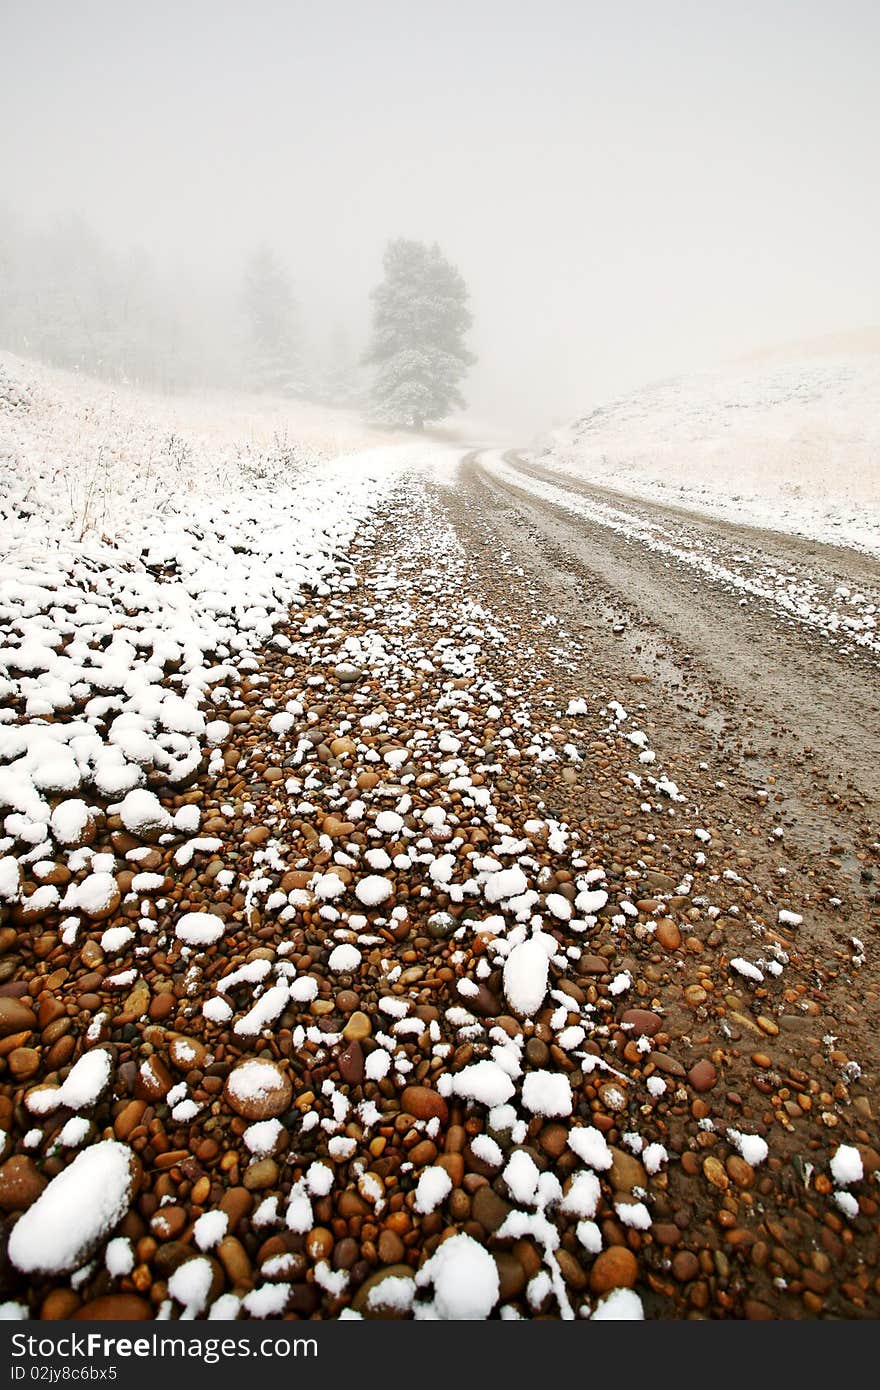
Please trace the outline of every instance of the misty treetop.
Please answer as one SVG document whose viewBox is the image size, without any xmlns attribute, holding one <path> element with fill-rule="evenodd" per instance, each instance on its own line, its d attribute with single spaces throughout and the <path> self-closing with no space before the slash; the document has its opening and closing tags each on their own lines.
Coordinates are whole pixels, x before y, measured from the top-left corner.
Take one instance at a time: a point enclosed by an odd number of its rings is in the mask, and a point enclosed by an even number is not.
<svg viewBox="0 0 880 1390">
<path fill-rule="evenodd" d="M 371 392 L 372 415 L 381 423 L 422 428 L 426 422 L 443 420 L 454 408 L 466 406 L 458 385 L 476 359 L 464 345 L 464 336 L 472 324 L 467 287 L 460 273 L 443 256 L 438 246 L 399 238 L 388 243 L 383 260 L 384 278 L 372 293 L 373 313 L 371 340 L 364 361 L 376 369 Z"/>
<path fill-rule="evenodd" d="M 246 271 L 244 290 L 244 304 L 251 332 L 250 383 L 255 389 L 296 397 L 308 394 L 308 384 L 302 356 L 297 310 L 291 286 L 287 274 L 268 248 L 260 248 L 252 257 Z"/>
</svg>

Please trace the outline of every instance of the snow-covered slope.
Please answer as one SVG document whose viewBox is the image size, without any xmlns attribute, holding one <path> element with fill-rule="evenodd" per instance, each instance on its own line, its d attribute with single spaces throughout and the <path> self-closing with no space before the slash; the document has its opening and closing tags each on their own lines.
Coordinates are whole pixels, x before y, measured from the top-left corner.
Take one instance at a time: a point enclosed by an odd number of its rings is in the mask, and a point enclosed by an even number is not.
<svg viewBox="0 0 880 1390">
<path fill-rule="evenodd" d="M 598 408 L 544 440 L 537 454 L 542 463 L 625 492 L 716 514 L 747 524 L 764 526 L 875 551 L 880 550 L 880 354 L 871 335 L 831 343 L 824 353 L 808 346 L 787 356 L 774 354 L 654 384 Z"/>
<path fill-rule="evenodd" d="M 350 587 L 345 547 L 407 461 L 412 446 L 391 444 L 342 455 L 338 444 L 358 440 L 353 422 L 303 407 L 281 437 L 273 424 L 289 407 L 191 399 L 174 402 L 115 389 L 5 358 L 0 363 L 0 862 L 0 897 L 18 890 L 9 850 L 37 859 L 66 826 L 50 826 L 53 797 L 116 799 L 147 785 L 185 786 L 228 727 L 203 708 L 230 676 L 249 665 L 305 591 L 325 593 Z M 71 814 L 88 820 L 92 810 L 78 799 Z"/>
</svg>

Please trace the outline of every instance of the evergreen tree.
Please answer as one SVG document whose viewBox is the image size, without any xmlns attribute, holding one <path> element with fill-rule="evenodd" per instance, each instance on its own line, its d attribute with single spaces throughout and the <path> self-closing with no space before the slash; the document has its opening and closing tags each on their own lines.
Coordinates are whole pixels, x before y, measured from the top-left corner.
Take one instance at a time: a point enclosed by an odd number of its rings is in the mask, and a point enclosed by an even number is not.
<svg viewBox="0 0 880 1390">
<path fill-rule="evenodd" d="M 356 357 L 348 334 L 344 327 L 337 324 L 331 333 L 328 345 L 322 397 L 326 404 L 337 407 L 350 408 L 360 403 L 360 390 Z"/>
<path fill-rule="evenodd" d="M 245 281 L 244 303 L 251 333 L 251 351 L 250 374 L 253 388 L 263 391 L 271 391 L 290 396 L 303 396 L 306 391 L 305 375 L 299 349 L 296 306 L 288 277 L 272 253 L 266 247 L 254 254 L 248 266 Z"/>
<path fill-rule="evenodd" d="M 384 279 L 372 293 L 373 317 L 371 342 L 363 361 L 377 368 L 371 392 L 372 413 L 379 422 L 421 429 L 426 422 L 444 419 L 454 407 L 465 408 L 458 384 L 475 360 L 462 341 L 472 322 L 466 285 L 459 272 L 443 257 L 437 244 L 431 245 L 400 239 L 389 242 L 383 259 Z"/>
</svg>

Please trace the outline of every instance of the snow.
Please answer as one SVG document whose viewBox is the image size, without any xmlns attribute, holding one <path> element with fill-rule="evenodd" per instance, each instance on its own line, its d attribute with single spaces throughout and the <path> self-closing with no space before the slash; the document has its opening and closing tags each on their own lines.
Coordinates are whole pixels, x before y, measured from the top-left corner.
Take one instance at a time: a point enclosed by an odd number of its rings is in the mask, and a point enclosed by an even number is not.
<svg viewBox="0 0 880 1390">
<path fill-rule="evenodd" d="M 465 1099 L 479 1102 L 488 1107 L 505 1104 L 514 1095 L 515 1087 L 508 1073 L 494 1061 L 483 1060 L 466 1067 L 455 1075 L 443 1074 L 437 1087 Z"/>
<path fill-rule="evenodd" d="M 617 1201 L 614 1206 L 618 1218 L 623 1225 L 633 1229 L 648 1231 L 651 1225 L 651 1215 L 646 1205 L 641 1202 L 633 1202 Z"/>
<path fill-rule="evenodd" d="M 190 912 L 181 917 L 176 925 L 175 932 L 178 939 L 191 946 L 207 946 L 215 943 L 222 938 L 225 929 L 223 920 L 214 914 L 203 912 Z"/>
<path fill-rule="evenodd" d="M 290 1000 L 290 992 L 288 986 L 282 983 L 272 987 L 257 999 L 249 1011 L 234 1026 L 234 1032 L 239 1036 L 257 1036 L 281 1015 Z"/>
<path fill-rule="evenodd" d="M 611 1291 L 600 1301 L 591 1316 L 591 1320 L 644 1320 L 644 1309 L 640 1296 L 630 1289 L 617 1288 Z"/>
<path fill-rule="evenodd" d="M 101 949 L 108 955 L 118 954 L 121 949 L 130 941 L 134 939 L 135 934 L 131 928 L 126 926 L 121 926 L 106 929 L 102 934 L 100 941 Z"/>
<path fill-rule="evenodd" d="M 73 1066 L 65 1080 L 59 1087 L 45 1087 L 30 1091 L 26 1098 L 27 1109 L 34 1114 L 48 1114 L 62 1105 L 75 1110 L 88 1108 L 96 1103 L 109 1083 L 112 1072 L 113 1060 L 110 1052 L 105 1048 L 97 1048 L 83 1054 Z"/>
<path fill-rule="evenodd" d="M 388 1309 L 403 1313 L 411 1310 L 417 1287 L 413 1278 L 391 1275 L 384 1278 L 370 1290 L 367 1300 L 367 1307 L 372 1311 Z"/>
<path fill-rule="evenodd" d="M 503 974 L 503 985 L 505 996 L 512 1010 L 521 1016 L 529 1017 L 538 1012 L 542 1005 L 547 991 L 550 958 L 557 950 L 556 944 L 552 937 L 543 933 L 537 933 L 512 949 L 505 962 Z"/>
<path fill-rule="evenodd" d="M 503 1172 L 502 1177 L 515 1202 L 521 1205 L 530 1205 L 534 1200 L 540 1175 L 540 1171 L 531 1156 L 524 1150 L 520 1149 L 513 1152 Z"/>
<path fill-rule="evenodd" d="M 77 907 L 89 915 L 97 916 L 107 911 L 114 899 L 118 898 L 119 892 L 115 879 L 111 873 L 105 872 L 90 873 L 79 885 L 72 885 L 65 896 L 64 903 L 66 907 Z"/>
<path fill-rule="evenodd" d="M 280 1120 L 275 1117 L 261 1121 L 255 1122 L 248 1126 L 243 1135 L 243 1139 L 249 1151 L 258 1157 L 267 1156 L 273 1152 L 283 1131 L 283 1127 Z"/>
<path fill-rule="evenodd" d="M 445 1169 L 439 1165 L 427 1168 L 420 1176 L 415 1192 L 414 1209 L 422 1215 L 432 1212 L 445 1200 L 452 1188 L 452 1181 Z"/>
<path fill-rule="evenodd" d="M 525 893 L 528 887 L 528 882 L 524 873 L 517 865 L 510 868 L 497 871 L 488 875 L 484 887 L 484 895 L 487 903 L 494 904 L 515 898 Z"/>
<path fill-rule="evenodd" d="M 698 583 L 718 586 L 747 606 L 752 597 L 771 607 L 786 624 L 794 622 L 818 633 L 842 650 L 841 636 L 853 651 L 860 647 L 875 652 L 880 651 L 880 632 L 871 595 L 836 584 L 835 579 L 807 573 L 800 576 L 788 575 L 784 584 L 780 583 L 779 562 L 769 553 L 739 544 L 717 532 L 712 535 L 665 511 L 662 520 L 626 497 L 617 505 L 521 471 L 500 453 L 483 453 L 482 465 L 505 484 L 517 486 L 587 522 L 604 528 L 692 573 Z M 859 528 L 861 547 L 879 552 L 878 529 L 865 524 Z M 681 799 L 676 787 L 667 781 L 655 784 L 675 799 Z M 764 524 L 771 529 L 779 529 L 778 517 L 769 511 Z M 653 754 L 647 751 L 640 756 L 640 762 L 653 762 Z M 737 514 L 736 523 L 743 525 L 743 515 Z"/>
<path fill-rule="evenodd" d="M 57 1143 L 64 1148 L 74 1148 L 79 1147 L 88 1135 L 91 1127 L 89 1120 L 84 1117 L 74 1116 L 65 1123 L 57 1137 Z"/>
<path fill-rule="evenodd" d="M 56 841 L 63 846 L 79 844 L 87 827 L 93 818 L 87 803 L 80 799 L 68 799 L 59 803 L 53 811 L 50 821 L 50 828 Z"/>
<path fill-rule="evenodd" d="M 597 1171 L 605 1171 L 612 1166 L 613 1156 L 602 1132 L 593 1126 L 581 1126 L 570 1129 L 568 1136 L 568 1145 L 584 1164 Z"/>
<path fill-rule="evenodd" d="M 591 1218 L 595 1215 L 601 1195 L 601 1187 L 598 1179 L 593 1171 L 582 1171 L 574 1175 L 568 1191 L 565 1195 L 562 1204 L 562 1210 L 579 1218 Z"/>
<path fill-rule="evenodd" d="M 155 794 L 145 789 L 134 789 L 128 793 L 115 810 L 120 817 L 126 830 L 133 835 L 147 835 L 155 831 L 163 831 L 169 829 L 172 824 L 172 819 Z"/>
<path fill-rule="evenodd" d="M 498 1301 L 500 1288 L 497 1267 L 491 1255 L 470 1236 L 459 1234 L 446 1239 L 415 1275 L 418 1289 L 433 1288 L 432 1312 L 441 1320 L 486 1320 Z"/>
<path fill-rule="evenodd" d="M 241 1299 L 233 1293 L 228 1293 L 222 1295 L 212 1303 L 207 1315 L 209 1320 L 217 1320 L 229 1321 L 237 1319 L 241 1306 Z"/>
<path fill-rule="evenodd" d="M 5 540 L 0 569 L 0 622 L 12 638 L 0 647 L 0 690 L 10 714 L 0 778 L 0 809 L 18 816 L 22 838 L 43 832 L 62 845 L 77 844 L 88 830 L 86 790 L 114 804 L 130 834 L 164 832 L 173 824 L 159 797 L 199 772 L 204 752 L 228 739 L 231 725 L 223 718 L 206 719 L 200 705 L 235 678 L 261 644 L 269 641 L 307 585 L 326 595 L 350 584 L 344 548 L 416 452 L 411 442 L 338 457 L 345 436 L 335 415 L 332 431 L 297 439 L 297 467 L 276 459 L 279 419 L 286 433 L 291 415 L 329 420 L 319 409 L 264 400 L 206 405 L 204 398 L 158 397 L 22 362 L 3 354 L 4 382 L 19 383 L 29 409 L 0 411 L 0 453 L 9 463 L 0 480 L 0 526 Z M 175 814 L 173 830 L 188 833 L 199 824 L 195 811 Z M 69 720 L 54 717 L 81 699 L 85 710 Z M 52 810 L 49 796 L 71 794 Z M 19 696 L 26 713 L 13 713 Z"/>
<path fill-rule="evenodd" d="M 577 1239 L 587 1253 L 596 1254 L 600 1253 L 603 1247 L 602 1233 L 598 1225 L 590 1220 L 579 1221 L 576 1230 Z"/>
<path fill-rule="evenodd" d="M 279 1075 L 276 1067 L 267 1063 L 251 1059 L 235 1067 L 229 1075 L 227 1085 L 230 1093 L 240 1102 L 245 1102 L 255 1100 L 276 1094 L 279 1088 Z"/>
<path fill-rule="evenodd" d="M 376 875 L 369 875 L 358 882 L 355 889 L 355 895 L 364 906 L 371 907 L 377 906 L 388 899 L 393 893 L 393 883 L 384 876 Z"/>
<path fill-rule="evenodd" d="M 219 997 L 215 997 L 205 1001 L 202 1007 L 203 1016 L 211 1022 L 221 1025 L 229 1021 L 233 1014 L 231 1006 L 224 1000 Z"/>
<path fill-rule="evenodd" d="M 575 906 L 578 912 L 585 916 L 596 915 L 608 902 L 608 892 L 601 889 L 586 889 L 578 893 L 575 902 Z"/>
<path fill-rule="evenodd" d="M 566 1074 L 542 1070 L 528 1072 L 523 1081 L 522 1088 L 522 1102 L 524 1107 L 533 1113 L 549 1117 L 563 1117 L 572 1114 L 573 1102 L 571 1084 Z"/>
<path fill-rule="evenodd" d="M 337 973 L 345 973 L 357 970 L 360 965 L 362 958 L 361 952 L 351 944 L 339 944 L 331 953 L 328 960 L 328 968 Z"/>
<path fill-rule="evenodd" d="M 346 885 L 337 874 L 331 872 L 317 877 L 312 887 L 315 897 L 322 901 L 332 901 L 345 893 Z"/>
<path fill-rule="evenodd" d="M 130 1240 L 124 1237 L 118 1237 L 109 1241 L 105 1253 L 105 1266 L 112 1277 L 123 1277 L 131 1273 L 134 1267 L 134 1252 Z"/>
<path fill-rule="evenodd" d="M 730 967 L 743 977 L 757 983 L 763 982 L 764 977 L 762 971 L 750 962 L 741 957 L 737 957 L 730 960 Z"/>
<path fill-rule="evenodd" d="M 830 1166 L 831 1174 L 836 1184 L 845 1187 L 862 1180 L 864 1176 L 864 1171 L 862 1159 L 858 1149 L 853 1146 L 843 1144 L 839 1145 L 831 1159 Z"/>
<path fill-rule="evenodd" d="M 839 1190 L 834 1192 L 833 1199 L 838 1207 L 850 1220 L 854 1220 L 859 1214 L 859 1205 L 857 1199 L 849 1192 Z"/>
<path fill-rule="evenodd" d="M 285 1283 L 268 1283 L 254 1289 L 243 1297 L 242 1305 L 252 1318 L 262 1319 L 280 1316 L 284 1311 L 290 1296 L 291 1286 Z"/>
<path fill-rule="evenodd" d="M 12 1263 L 23 1272 L 57 1274 L 75 1269 L 85 1261 L 101 1240 L 112 1230 L 128 1211 L 132 1187 L 131 1170 L 131 1151 L 124 1145 L 113 1140 L 104 1140 L 92 1145 L 77 1155 L 71 1164 L 55 1177 L 15 1224 L 9 1239 L 8 1251 Z"/>
<path fill-rule="evenodd" d="M 185 1315 L 195 1319 L 205 1309 L 214 1275 L 213 1267 L 208 1259 L 202 1256 L 196 1256 L 179 1265 L 168 1280 L 168 1294 L 184 1306 Z"/>
<path fill-rule="evenodd" d="M 736 523 L 796 533 L 877 553 L 880 518 L 876 489 L 876 460 L 880 446 L 880 357 L 875 336 L 869 343 L 850 335 L 654 383 L 608 403 L 570 426 L 552 432 L 540 464 L 639 497 L 718 516 Z"/>
<path fill-rule="evenodd" d="M 641 1155 L 641 1160 L 649 1175 L 654 1175 L 660 1171 L 664 1163 L 668 1162 L 668 1152 L 664 1145 L 657 1142 L 652 1142 L 646 1146 Z"/>
<path fill-rule="evenodd" d="M 18 861 L 13 856 L 5 856 L 0 859 L 0 901 L 15 901 L 19 895 L 21 882 Z"/>
<path fill-rule="evenodd" d="M 306 1173 L 305 1179 L 308 1190 L 313 1196 L 324 1197 L 331 1191 L 334 1181 L 334 1174 L 332 1168 L 320 1161 L 314 1161 L 310 1165 Z"/>
<path fill-rule="evenodd" d="M 557 919 L 563 921 L 569 921 L 573 914 L 573 910 L 571 902 L 560 894 L 552 893 L 547 895 L 546 900 L 546 905 L 548 910 Z"/>
<path fill-rule="evenodd" d="M 228 1217 L 226 1213 L 218 1210 L 203 1213 L 195 1222 L 193 1228 L 193 1233 L 196 1244 L 200 1250 L 206 1251 L 214 1247 L 225 1237 L 228 1227 Z"/>
<path fill-rule="evenodd" d="M 492 1167 L 500 1167 L 504 1158 L 503 1152 L 498 1144 L 487 1135 L 481 1135 L 474 1136 L 471 1142 L 471 1149 L 474 1155 L 483 1162 Z"/>
<path fill-rule="evenodd" d="M 365 1065 L 365 1075 L 369 1080 L 379 1081 L 387 1074 L 391 1067 L 391 1059 L 388 1053 L 378 1048 L 368 1055 Z"/>
<path fill-rule="evenodd" d="M 733 1144 L 745 1161 L 754 1167 L 759 1165 L 765 1161 L 769 1153 L 769 1149 L 765 1140 L 760 1136 L 743 1133 L 728 1127 L 727 1134 L 728 1140 Z"/>
</svg>

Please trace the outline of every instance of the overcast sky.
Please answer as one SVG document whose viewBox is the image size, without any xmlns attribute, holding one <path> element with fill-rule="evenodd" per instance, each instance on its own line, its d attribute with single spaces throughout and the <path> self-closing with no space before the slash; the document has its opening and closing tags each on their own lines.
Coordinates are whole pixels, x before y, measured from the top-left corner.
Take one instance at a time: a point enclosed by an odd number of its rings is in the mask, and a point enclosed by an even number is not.
<svg viewBox="0 0 880 1390">
<path fill-rule="evenodd" d="M 758 347 L 879 322 L 880 5 L 857 0 L 634 1 L 445 0 L 177 0 L 0 0 L 0 195 L 29 219 L 81 212 L 115 247 L 141 246 L 205 279 L 235 274 L 254 243 L 270 241 L 287 263 L 310 319 L 345 320 L 362 333 L 385 239 L 398 235 L 438 241 L 470 285 L 476 322 L 471 343 L 481 360 L 466 389 L 476 414 L 531 429 L 570 417 L 613 392 Z"/>
</svg>

